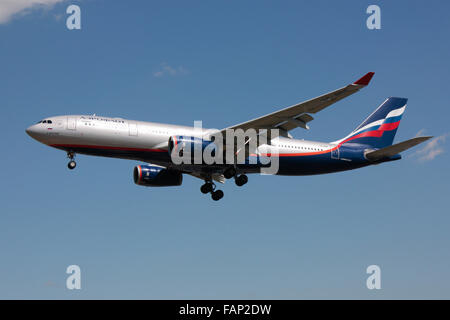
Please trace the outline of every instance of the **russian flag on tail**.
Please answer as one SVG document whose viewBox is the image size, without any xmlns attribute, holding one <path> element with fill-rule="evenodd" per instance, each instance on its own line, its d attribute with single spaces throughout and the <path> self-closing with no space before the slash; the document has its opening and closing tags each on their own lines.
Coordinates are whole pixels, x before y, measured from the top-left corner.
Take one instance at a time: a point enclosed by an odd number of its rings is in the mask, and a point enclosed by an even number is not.
<svg viewBox="0 0 450 320">
<path fill-rule="evenodd" d="M 392 145 L 394 138 L 402 116 L 406 107 L 407 99 L 405 98 L 390 97 L 383 102 L 378 108 L 351 133 L 346 137 L 338 142 L 340 145 L 348 143 L 355 143 L 368 145 L 374 148 L 383 148 Z"/>
</svg>

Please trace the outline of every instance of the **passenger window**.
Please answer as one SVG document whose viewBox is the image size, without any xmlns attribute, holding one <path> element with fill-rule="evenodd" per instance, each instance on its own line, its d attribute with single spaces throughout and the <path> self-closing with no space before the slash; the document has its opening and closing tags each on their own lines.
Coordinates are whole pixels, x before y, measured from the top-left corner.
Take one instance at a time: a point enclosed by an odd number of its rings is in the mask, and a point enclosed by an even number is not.
<svg viewBox="0 0 450 320">
<path fill-rule="evenodd" d="M 52 124 L 52 121 L 50 120 L 48 120 L 47 123 Z"/>
</svg>

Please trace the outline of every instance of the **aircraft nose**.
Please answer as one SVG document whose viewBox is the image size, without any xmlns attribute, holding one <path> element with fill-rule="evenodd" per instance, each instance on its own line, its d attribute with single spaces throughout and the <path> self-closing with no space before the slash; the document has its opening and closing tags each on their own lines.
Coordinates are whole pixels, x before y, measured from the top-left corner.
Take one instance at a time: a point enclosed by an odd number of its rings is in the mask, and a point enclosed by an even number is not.
<svg viewBox="0 0 450 320">
<path fill-rule="evenodd" d="M 34 138 L 36 136 L 37 132 L 37 130 L 36 125 L 33 125 L 29 127 L 25 130 L 26 132 L 29 136 Z"/>
</svg>

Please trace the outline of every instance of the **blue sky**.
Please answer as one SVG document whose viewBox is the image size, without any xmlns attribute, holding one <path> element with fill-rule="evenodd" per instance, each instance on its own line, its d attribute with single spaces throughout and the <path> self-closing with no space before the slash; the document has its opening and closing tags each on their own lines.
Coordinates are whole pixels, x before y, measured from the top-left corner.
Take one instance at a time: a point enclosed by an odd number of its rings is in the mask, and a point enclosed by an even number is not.
<svg viewBox="0 0 450 320">
<path fill-rule="evenodd" d="M 336 298 L 386 299 L 397 298 L 450 298 L 449 215 L 448 203 L 449 175 L 447 144 L 449 110 L 448 99 L 450 4 L 446 1 L 114 1 L 99 0 L 65 1 L 39 7 L 11 8 L 0 0 L 0 101 L 3 122 L 0 233 L 0 298 L 87 299 L 93 298 L 206 299 L 248 298 L 283 299 Z M 205 127 L 223 128 L 316 96 L 350 83 L 369 71 L 377 72 L 370 87 L 316 115 L 309 131 L 298 129 L 292 133 L 298 138 L 333 141 L 346 135 L 389 95 L 410 98 L 395 141 L 401 141 L 422 133 L 440 137 L 420 153 L 422 146 L 406 152 L 400 161 L 343 173 L 308 177 L 252 176 L 243 189 L 229 182 L 223 187 L 226 196 L 218 203 L 199 193 L 200 181 L 187 176 L 180 188 L 143 188 L 132 183 L 133 161 L 77 156 L 78 168 L 69 172 L 65 153 L 39 144 L 25 134 L 25 128 L 48 115 L 91 114 L 187 125 L 201 119 Z M 66 268 L 73 263 L 82 267 L 82 290 L 66 290 Z M 81 7 L 82 29 L 70 31 L 65 27 L 67 5 L 76 3 Z M 371 4 L 379 4 L 382 15 L 382 30 L 367 30 L 365 9 Z M 366 289 L 366 267 L 373 264 L 381 266 L 382 290 Z"/>
</svg>

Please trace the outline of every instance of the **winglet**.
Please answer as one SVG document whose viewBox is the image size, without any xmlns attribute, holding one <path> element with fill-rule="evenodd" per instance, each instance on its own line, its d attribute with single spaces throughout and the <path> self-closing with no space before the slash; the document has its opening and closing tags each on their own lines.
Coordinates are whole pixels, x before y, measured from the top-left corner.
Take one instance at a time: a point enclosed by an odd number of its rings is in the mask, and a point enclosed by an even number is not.
<svg viewBox="0 0 450 320">
<path fill-rule="evenodd" d="M 368 85 L 375 73 L 373 72 L 369 72 L 361 78 L 352 84 L 358 85 L 365 86 L 367 86 Z"/>
</svg>

